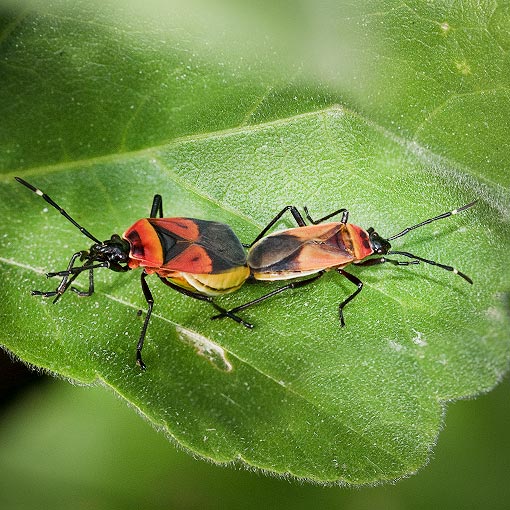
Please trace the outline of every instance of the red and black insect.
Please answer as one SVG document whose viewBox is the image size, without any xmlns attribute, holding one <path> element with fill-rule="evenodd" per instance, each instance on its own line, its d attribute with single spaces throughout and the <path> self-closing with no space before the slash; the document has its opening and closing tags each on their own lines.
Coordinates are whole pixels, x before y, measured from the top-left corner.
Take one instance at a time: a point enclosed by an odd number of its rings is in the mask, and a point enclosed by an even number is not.
<svg viewBox="0 0 510 510">
<path fill-rule="evenodd" d="M 476 201 L 464 206 L 423 221 L 384 240 L 372 227 L 367 230 L 348 222 L 349 211 L 345 209 L 340 209 L 318 220 L 312 220 L 305 206 L 306 219 L 313 225 L 309 225 L 295 206 L 287 206 L 266 226 L 252 244 L 247 246 L 249 250 L 247 258 L 251 273 L 251 280 L 271 281 L 290 280 L 312 275 L 311 277 L 291 282 L 263 296 L 227 311 L 234 314 L 289 289 L 299 288 L 314 282 L 330 270 L 335 270 L 358 288 L 339 305 L 339 317 L 341 326 L 345 325 L 342 309 L 361 292 L 363 285 L 361 280 L 344 269 L 348 265 L 368 266 L 385 263 L 401 266 L 423 263 L 433 265 L 452 272 L 472 284 L 471 278 L 451 266 L 442 264 L 404 251 L 391 250 L 391 241 L 400 237 L 415 229 L 435 221 L 449 217 L 472 207 Z M 271 228 L 287 211 L 291 213 L 299 227 L 289 229 L 266 235 Z M 395 260 L 386 258 L 385 255 L 399 255 L 412 260 Z M 338 214 L 342 214 L 340 222 L 322 223 Z M 226 313 L 221 313 L 212 319 L 226 317 Z M 374 255 L 378 257 L 369 258 Z"/>
<path fill-rule="evenodd" d="M 62 277 L 55 291 L 33 291 L 31 294 L 54 298 L 54 303 L 70 288 L 80 296 L 91 296 L 94 291 L 94 270 L 103 267 L 118 272 L 125 272 L 139 267 L 143 269 L 141 276 L 141 285 L 148 307 L 136 350 L 136 361 L 141 368 L 145 368 L 141 353 L 154 303 L 154 299 L 146 281 L 147 275 L 155 273 L 165 285 L 187 296 L 210 303 L 222 316 L 226 316 L 251 329 L 250 324 L 213 302 L 213 296 L 230 293 L 242 286 L 249 274 L 244 248 L 230 227 L 222 223 L 191 218 L 163 218 L 162 196 L 155 194 L 149 218 L 137 220 L 122 236 L 115 234 L 109 239 L 102 242 L 74 220 L 70 215 L 47 195 L 21 178 L 16 177 L 17 181 L 41 197 L 59 212 L 94 243 L 89 250 L 82 250 L 73 254 L 65 270 L 47 273 L 47 277 Z M 89 286 L 87 291 L 81 291 L 71 285 L 84 270 L 89 272 Z M 75 267 L 77 261 L 84 263 Z"/>
</svg>

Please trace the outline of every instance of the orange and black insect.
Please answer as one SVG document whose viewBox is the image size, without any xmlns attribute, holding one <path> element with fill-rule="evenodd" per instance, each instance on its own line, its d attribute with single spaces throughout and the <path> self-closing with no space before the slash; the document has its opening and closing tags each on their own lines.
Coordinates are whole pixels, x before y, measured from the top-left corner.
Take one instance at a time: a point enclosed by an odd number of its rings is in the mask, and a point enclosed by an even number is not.
<svg viewBox="0 0 510 510">
<path fill-rule="evenodd" d="M 311 277 L 291 282 L 254 300 L 232 309 L 228 312 L 234 314 L 289 289 L 299 288 L 314 282 L 330 270 L 335 270 L 358 288 L 339 304 L 339 317 L 341 326 L 345 326 L 343 308 L 361 292 L 363 284 L 359 278 L 343 269 L 349 265 L 367 266 L 385 263 L 401 266 L 415 265 L 421 262 L 439 267 L 458 275 L 472 285 L 472 279 L 453 267 L 421 257 L 405 251 L 392 250 L 390 241 L 403 236 L 415 229 L 435 221 L 449 217 L 472 207 L 477 201 L 426 220 L 405 229 L 397 234 L 385 239 L 372 228 L 365 230 L 358 226 L 348 223 L 349 212 L 345 209 L 340 209 L 318 220 L 312 220 L 305 206 L 305 216 L 312 225 L 308 225 L 296 206 L 287 206 L 266 226 L 252 244 L 247 246 L 249 250 L 247 258 L 251 273 L 251 280 L 272 281 L 291 280 L 312 275 Z M 289 210 L 299 227 L 285 230 L 266 235 L 273 226 Z M 392 260 L 384 255 L 398 255 L 411 260 Z M 339 222 L 322 223 L 333 217 L 342 214 Z M 214 319 L 228 316 L 224 312 L 214 317 Z M 378 257 L 369 258 L 374 255 Z"/>
<path fill-rule="evenodd" d="M 115 234 L 109 239 L 102 242 L 74 220 L 70 215 L 47 195 L 21 178 L 15 179 L 41 197 L 59 212 L 94 243 L 89 250 L 82 250 L 73 254 L 65 270 L 47 273 L 47 277 L 62 277 L 55 291 L 33 291 L 31 294 L 54 298 L 54 303 L 70 288 L 80 296 L 91 296 L 94 291 L 94 270 L 103 267 L 118 272 L 125 272 L 139 267 L 143 269 L 141 276 L 141 286 L 148 308 L 137 345 L 136 360 L 141 369 L 145 367 L 141 354 L 154 303 L 154 299 L 146 281 L 147 275 L 155 273 L 165 285 L 185 295 L 210 303 L 222 316 L 226 316 L 251 329 L 250 324 L 213 302 L 213 296 L 233 292 L 243 285 L 249 274 L 244 248 L 230 227 L 222 223 L 191 218 L 163 218 L 162 196 L 155 194 L 149 218 L 141 219 L 128 228 L 122 236 Z M 71 285 L 84 270 L 89 272 L 89 286 L 87 291 L 81 291 Z M 77 261 L 84 263 L 75 267 Z"/>
</svg>

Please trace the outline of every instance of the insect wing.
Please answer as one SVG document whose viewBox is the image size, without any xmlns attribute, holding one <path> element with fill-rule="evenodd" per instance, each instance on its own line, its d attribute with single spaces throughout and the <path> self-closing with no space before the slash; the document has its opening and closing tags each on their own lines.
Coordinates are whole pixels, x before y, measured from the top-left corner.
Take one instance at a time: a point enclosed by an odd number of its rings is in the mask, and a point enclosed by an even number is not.
<svg viewBox="0 0 510 510">
<path fill-rule="evenodd" d="M 321 225 L 316 225 L 285 230 L 268 236 L 262 239 L 252 247 L 248 256 L 248 262 L 254 273 L 295 273 L 308 274 L 325 269 L 345 265 L 353 261 L 352 251 L 349 251 L 349 242 L 343 238 L 347 235 L 345 225 L 341 223 L 328 223 Z"/>
<path fill-rule="evenodd" d="M 243 248 L 237 237 L 229 226 L 218 222 L 186 218 L 148 219 L 159 238 L 163 252 L 163 260 L 161 267 L 168 270 L 197 274 L 217 274 L 230 271 L 241 266 L 246 266 L 246 256 Z"/>
</svg>

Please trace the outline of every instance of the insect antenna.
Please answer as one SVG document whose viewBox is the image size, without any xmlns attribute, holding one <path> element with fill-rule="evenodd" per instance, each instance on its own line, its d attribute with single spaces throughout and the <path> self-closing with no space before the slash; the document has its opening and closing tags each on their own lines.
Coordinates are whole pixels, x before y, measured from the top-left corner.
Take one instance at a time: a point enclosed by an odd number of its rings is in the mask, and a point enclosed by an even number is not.
<svg viewBox="0 0 510 510">
<path fill-rule="evenodd" d="M 439 267 L 446 270 L 458 275 L 467 281 L 468 283 L 473 284 L 473 282 L 470 277 L 451 266 L 446 265 L 427 259 L 417 256 L 408 252 L 398 251 L 394 251 L 392 250 L 387 253 L 389 254 L 400 255 L 428 264 Z"/>
<path fill-rule="evenodd" d="M 453 210 L 428 219 L 413 226 L 406 228 L 399 233 L 388 238 L 387 240 L 390 241 L 403 236 L 413 230 L 438 220 L 446 218 L 473 207 L 477 202 L 476 200 L 472 202 Z M 458 275 L 471 284 L 474 284 L 470 277 L 451 266 L 446 265 L 427 259 L 420 257 L 408 252 L 389 250 L 388 254 L 400 255 L 406 257 L 431 265 L 439 267 Z"/>
<path fill-rule="evenodd" d="M 40 190 L 24 180 L 19 177 L 14 177 L 18 182 L 26 187 L 44 199 L 48 203 L 57 210 L 69 221 L 76 227 L 87 237 L 93 241 L 98 244 L 102 244 L 101 241 L 94 236 L 77 222 L 61 207 L 55 202 L 50 197 Z"/>
<path fill-rule="evenodd" d="M 406 228 L 399 233 L 388 238 L 387 240 L 390 241 L 403 236 L 409 232 L 413 230 L 435 221 L 449 217 L 472 207 L 478 202 L 476 200 L 472 202 L 461 207 L 426 220 L 413 226 Z"/>
</svg>

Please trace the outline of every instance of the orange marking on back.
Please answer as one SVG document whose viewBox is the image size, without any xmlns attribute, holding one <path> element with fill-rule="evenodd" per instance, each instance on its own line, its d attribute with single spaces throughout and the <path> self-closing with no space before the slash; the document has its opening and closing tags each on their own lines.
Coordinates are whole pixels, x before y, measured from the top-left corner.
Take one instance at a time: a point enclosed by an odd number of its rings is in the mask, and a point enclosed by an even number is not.
<svg viewBox="0 0 510 510">
<path fill-rule="evenodd" d="M 175 234 L 181 238 L 191 241 L 197 241 L 200 236 L 199 226 L 191 219 L 187 218 L 178 217 L 176 218 L 153 218 L 149 219 L 150 223 L 154 224 L 167 230 Z"/>
<path fill-rule="evenodd" d="M 353 252 L 356 260 L 360 261 L 369 256 L 373 254 L 373 250 L 370 244 L 368 233 L 362 228 L 358 226 L 351 224 L 347 224 L 346 226 L 348 230 L 352 244 Z"/>
<path fill-rule="evenodd" d="M 140 219 L 123 233 L 123 238 L 128 240 L 131 245 L 129 267 L 134 268 L 141 266 L 143 267 L 147 266 L 156 267 L 160 266 L 163 262 L 163 255 L 161 243 L 157 234 L 148 219 Z"/>
<path fill-rule="evenodd" d="M 161 268 L 188 273 L 199 274 L 204 274 L 212 272 L 212 262 L 206 250 L 199 245 L 191 244 L 187 248 L 185 244 L 183 247 L 183 251 L 172 259 Z"/>
<path fill-rule="evenodd" d="M 339 222 L 331 222 L 322 224 L 305 226 L 306 227 L 298 227 L 271 234 L 276 236 L 284 232 L 290 234 L 304 242 L 316 240 L 319 241 L 324 241 L 331 238 L 336 233 L 343 228 L 343 224 Z"/>
<path fill-rule="evenodd" d="M 272 234 L 260 240 L 250 251 L 248 257 L 249 264 L 255 274 L 281 275 L 295 273 L 296 277 L 303 273 L 309 274 L 325 269 L 345 266 L 355 260 L 349 235 L 345 225 L 339 222 L 328 223 L 290 229 Z"/>
<path fill-rule="evenodd" d="M 293 264 L 292 270 L 305 271 L 318 270 L 344 266 L 352 262 L 354 258 L 346 251 L 330 243 L 319 244 L 307 243 L 301 250 L 295 264 Z"/>
</svg>

